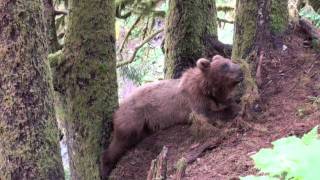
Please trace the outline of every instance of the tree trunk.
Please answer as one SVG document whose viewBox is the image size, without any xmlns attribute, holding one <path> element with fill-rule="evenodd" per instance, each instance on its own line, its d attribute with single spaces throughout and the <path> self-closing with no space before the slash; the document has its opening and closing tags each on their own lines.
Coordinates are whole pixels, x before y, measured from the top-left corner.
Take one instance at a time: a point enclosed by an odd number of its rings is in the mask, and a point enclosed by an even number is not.
<svg viewBox="0 0 320 180">
<path fill-rule="evenodd" d="M 288 4 L 288 0 L 272 0 L 271 5 L 271 31 L 275 34 L 280 34 L 284 32 L 287 28 L 289 19 Z"/>
<path fill-rule="evenodd" d="M 69 6 L 69 20 L 65 43 L 63 51 L 54 55 L 51 62 L 55 75 L 54 83 L 55 89 L 65 96 L 66 104 L 66 121 L 68 153 L 70 158 L 71 178 L 75 180 L 83 179 L 90 180 L 100 179 L 99 166 L 99 162 L 100 154 L 108 143 L 111 130 L 112 120 L 112 114 L 118 104 L 116 69 L 115 44 L 115 28 L 114 30 L 115 19 L 114 0 L 71 0 Z"/>
<path fill-rule="evenodd" d="M 55 16 L 53 2 L 52 0 L 43 0 L 44 8 L 44 16 L 46 32 L 48 40 L 47 39 L 48 45 L 48 49 L 49 53 L 53 53 L 59 50 L 60 49 L 60 45 L 59 45 L 57 36 L 56 31 L 55 20 Z"/>
<path fill-rule="evenodd" d="M 232 59 L 247 59 L 248 55 L 254 51 L 265 47 L 265 43 L 270 39 L 269 26 L 269 14 L 270 0 L 237 0 L 236 9 L 235 32 L 234 37 L 234 41 L 232 55 Z"/>
<path fill-rule="evenodd" d="M 261 64 L 263 57 L 263 51 L 269 49 L 270 36 L 269 17 L 271 4 L 271 0 L 237 0 L 236 9 L 236 14 L 235 29 L 233 49 L 232 55 L 232 59 L 239 62 L 242 66 L 245 75 L 245 79 L 243 83 L 243 86 L 240 91 L 243 93 L 242 102 L 242 115 L 250 119 L 254 118 L 254 113 L 252 112 L 257 112 L 257 109 L 251 109 L 259 107 L 257 103 L 259 101 L 260 95 L 259 97 L 258 87 L 261 83 Z"/>
<path fill-rule="evenodd" d="M 290 22 L 297 23 L 298 23 L 299 19 L 299 12 L 301 8 L 305 5 L 305 0 L 288 0 L 288 4 L 289 18 Z"/>
<path fill-rule="evenodd" d="M 44 179 L 55 180 L 64 179 L 64 175 L 60 153 L 59 142 L 59 133 L 56 122 L 53 105 L 53 94 L 49 68 L 47 60 L 47 49 L 42 12 L 43 8 L 42 1 L 8 0 L 2 0 L 0 3 L 0 92 L 0 179 Z"/>
<path fill-rule="evenodd" d="M 179 78 L 184 70 L 195 65 L 197 59 L 205 55 L 205 40 L 206 36 L 216 37 L 214 38 L 217 39 L 217 16 L 215 2 L 214 0 L 169 0 L 169 12 L 167 16 L 165 30 L 165 78 Z"/>
</svg>

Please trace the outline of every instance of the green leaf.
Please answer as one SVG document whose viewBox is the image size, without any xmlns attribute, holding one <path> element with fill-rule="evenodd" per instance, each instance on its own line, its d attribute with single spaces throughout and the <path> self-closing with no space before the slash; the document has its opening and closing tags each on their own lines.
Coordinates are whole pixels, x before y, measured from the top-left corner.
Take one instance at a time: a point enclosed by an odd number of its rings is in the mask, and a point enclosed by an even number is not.
<svg viewBox="0 0 320 180">
<path fill-rule="evenodd" d="M 303 136 L 302 139 L 303 142 L 308 145 L 309 143 L 310 145 L 313 141 L 317 140 L 318 136 L 318 126 L 315 127 L 308 133 Z"/>
<path fill-rule="evenodd" d="M 280 179 L 272 177 L 266 176 L 247 176 L 245 177 L 240 177 L 240 180 L 278 180 Z"/>
<path fill-rule="evenodd" d="M 309 132 L 310 133 L 305 134 L 302 138 L 298 138 L 294 136 L 283 138 L 272 142 L 273 148 L 266 148 L 262 149 L 257 153 L 255 155 L 251 156 L 255 163 L 255 167 L 256 167 L 266 176 L 251 176 L 243 177 L 240 179 L 250 180 L 269 178 L 273 179 L 276 177 L 280 177 L 277 179 L 294 180 L 309 180 L 320 179 L 320 169 L 319 171 L 320 163 L 320 142 L 318 132 L 318 125 Z"/>
</svg>

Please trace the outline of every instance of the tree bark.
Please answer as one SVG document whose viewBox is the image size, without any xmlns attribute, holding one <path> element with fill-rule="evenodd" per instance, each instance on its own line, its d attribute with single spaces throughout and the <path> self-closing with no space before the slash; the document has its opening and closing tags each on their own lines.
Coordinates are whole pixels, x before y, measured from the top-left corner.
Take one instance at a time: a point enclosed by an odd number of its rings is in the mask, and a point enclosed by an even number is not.
<svg viewBox="0 0 320 180">
<path fill-rule="evenodd" d="M 270 30 L 269 18 L 271 6 L 271 0 L 237 0 L 236 9 L 236 14 L 235 29 L 233 49 L 232 55 L 232 59 L 239 62 L 242 66 L 244 73 L 245 78 L 239 91 L 242 96 L 242 110 L 240 114 L 248 119 L 255 119 L 255 112 L 261 111 L 258 104 L 260 98 L 258 88 L 258 86 L 261 82 L 261 66 L 263 58 L 263 52 L 269 49 L 270 39 L 271 39 Z M 257 85 L 257 79 L 260 82 Z"/>
<path fill-rule="evenodd" d="M 210 36 L 217 38 L 217 15 L 215 1 L 213 0 L 169 0 L 169 12 L 167 16 L 165 30 L 165 78 L 179 78 L 184 70 L 195 65 L 196 60 L 205 55 L 206 48 L 205 45 L 205 37 Z"/>
<path fill-rule="evenodd" d="M 53 92 L 50 73 L 47 58 L 48 54 L 43 19 L 43 5 L 41 0 L 32 1 L 18 0 L 14 1 L 8 0 L 2 0 L 0 3 L 0 92 L 0 179 L 44 179 L 55 180 L 64 179 L 64 175 L 60 153 L 59 140 L 59 133 L 56 122 L 53 105 Z"/>
<path fill-rule="evenodd" d="M 269 14 L 270 0 L 237 0 L 236 9 L 235 31 L 233 48 L 232 57 L 234 59 L 246 59 L 250 53 L 254 51 L 265 47 L 269 43 L 267 43 L 270 39 L 269 18 Z"/>
<path fill-rule="evenodd" d="M 114 0 L 71 0 L 69 6 L 69 22 L 63 51 L 55 53 L 51 59 L 51 64 L 54 70 L 54 82 L 55 90 L 59 91 L 65 98 L 66 104 L 66 117 L 67 143 L 70 162 L 71 178 L 75 180 L 100 179 L 99 164 L 100 155 L 103 149 L 107 146 L 112 127 L 112 114 L 118 104 L 116 69 L 115 44 L 115 28 L 114 30 L 115 17 Z"/>
</svg>

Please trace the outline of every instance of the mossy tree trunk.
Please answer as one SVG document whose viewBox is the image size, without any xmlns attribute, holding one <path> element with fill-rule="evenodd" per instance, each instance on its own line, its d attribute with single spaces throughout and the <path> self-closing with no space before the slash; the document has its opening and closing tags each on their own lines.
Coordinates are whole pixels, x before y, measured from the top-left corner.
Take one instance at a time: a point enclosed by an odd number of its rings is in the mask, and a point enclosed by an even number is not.
<svg viewBox="0 0 320 180">
<path fill-rule="evenodd" d="M 19 0 L 2 0 L 0 3 L 0 106 L 0 179 L 10 180 L 23 179 L 42 179 L 55 180 L 64 179 L 64 175 L 60 153 L 59 142 L 59 133 L 56 122 L 53 105 L 53 91 L 51 81 L 51 76 L 47 59 L 47 42 L 46 42 L 43 18 L 43 6 L 42 1 L 38 0 L 33 1 Z"/>
<path fill-rule="evenodd" d="M 56 32 L 55 19 L 55 12 L 53 2 L 53 0 L 43 0 L 44 8 L 44 16 L 46 31 L 47 36 L 48 46 L 49 53 L 53 53 L 59 50 L 60 49 L 60 45 L 59 45 L 57 36 Z"/>
<path fill-rule="evenodd" d="M 288 1 L 289 0 L 272 0 L 271 5 L 271 16 L 270 14 L 271 20 L 271 32 L 275 34 L 280 34 L 284 32 L 287 29 L 289 20 Z"/>
<path fill-rule="evenodd" d="M 245 74 L 244 86 L 242 89 L 244 94 L 242 104 L 243 102 L 243 108 L 242 113 L 248 114 L 248 118 L 252 118 L 250 111 L 254 107 L 258 107 L 256 103 L 259 101 L 259 95 L 258 88 L 257 84 L 261 83 L 261 73 L 259 78 L 258 76 L 259 72 L 257 72 L 259 65 L 259 55 L 263 55 L 263 51 L 268 49 L 269 47 L 271 35 L 270 34 L 270 22 L 269 18 L 271 7 L 271 0 L 237 0 L 236 7 L 236 13 L 235 28 L 234 41 L 232 55 L 232 59 L 241 63 Z"/>
<path fill-rule="evenodd" d="M 112 114 L 118 104 L 116 69 L 115 44 L 115 12 L 113 0 L 71 0 L 69 3 L 69 19 L 64 48 L 50 57 L 52 66 L 54 71 L 54 86 L 57 91 L 65 97 L 66 106 L 66 119 L 65 123 L 67 132 L 67 140 L 68 152 L 70 160 L 71 176 L 73 180 L 89 180 L 100 179 L 99 164 L 100 155 L 102 151 L 108 143 L 111 130 L 112 120 Z"/>
<path fill-rule="evenodd" d="M 270 6 L 271 5 L 270 0 L 237 0 L 236 7 L 236 13 L 235 28 L 234 41 L 232 55 L 232 59 L 245 59 L 254 51 L 259 50 L 266 47 L 270 38 L 269 18 Z"/>
<path fill-rule="evenodd" d="M 197 59 L 205 55 L 205 38 L 209 36 L 217 38 L 217 16 L 215 0 L 169 0 L 169 12 L 166 19 L 165 34 L 165 78 L 179 78 L 184 70 L 195 65 Z"/>
</svg>

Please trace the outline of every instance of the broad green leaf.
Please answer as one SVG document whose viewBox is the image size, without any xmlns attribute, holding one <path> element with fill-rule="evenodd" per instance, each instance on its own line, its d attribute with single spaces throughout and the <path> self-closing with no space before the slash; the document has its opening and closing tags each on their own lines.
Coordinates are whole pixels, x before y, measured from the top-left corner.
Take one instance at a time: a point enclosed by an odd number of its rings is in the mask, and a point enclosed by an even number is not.
<svg viewBox="0 0 320 180">
<path fill-rule="evenodd" d="M 273 148 L 266 148 L 262 149 L 257 153 L 255 155 L 251 156 L 255 163 L 255 165 L 265 176 L 253 176 L 241 177 L 241 179 L 248 180 L 253 180 L 265 178 L 271 178 L 279 177 L 279 179 L 292 180 L 315 180 L 320 179 L 320 142 L 318 132 L 318 125 L 309 132 L 310 133 L 305 134 L 302 138 L 298 138 L 294 136 L 283 138 L 272 142 Z"/>
<path fill-rule="evenodd" d="M 318 136 L 318 126 L 317 126 L 314 128 L 308 133 L 303 136 L 302 139 L 303 142 L 308 145 L 309 144 L 316 140 L 317 140 Z"/>
</svg>

